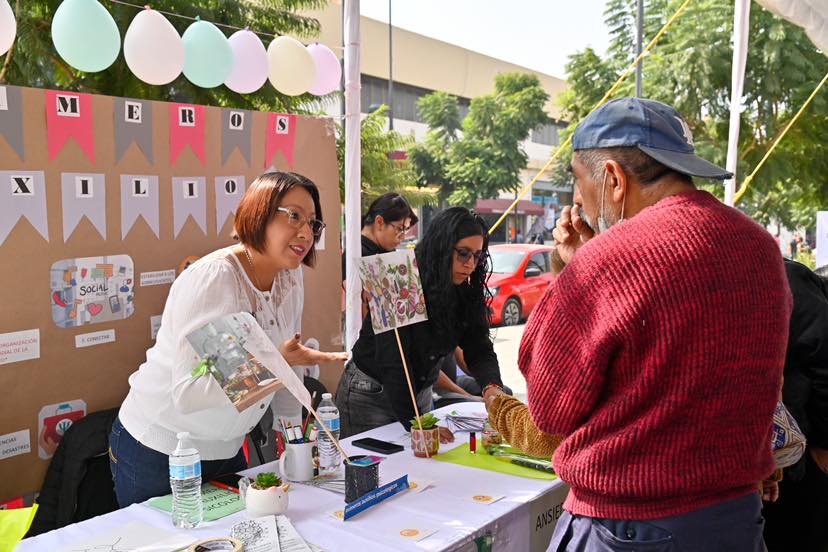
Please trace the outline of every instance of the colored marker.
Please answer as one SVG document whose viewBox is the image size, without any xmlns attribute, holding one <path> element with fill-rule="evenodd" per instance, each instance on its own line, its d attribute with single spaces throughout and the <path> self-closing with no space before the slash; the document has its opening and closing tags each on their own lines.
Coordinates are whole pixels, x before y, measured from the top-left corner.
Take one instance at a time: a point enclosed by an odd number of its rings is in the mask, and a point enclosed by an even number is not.
<svg viewBox="0 0 828 552">
<path fill-rule="evenodd" d="M 473 454 L 477 453 L 476 452 L 476 432 L 471 432 L 470 435 L 470 440 L 469 444 L 470 452 Z"/>
</svg>

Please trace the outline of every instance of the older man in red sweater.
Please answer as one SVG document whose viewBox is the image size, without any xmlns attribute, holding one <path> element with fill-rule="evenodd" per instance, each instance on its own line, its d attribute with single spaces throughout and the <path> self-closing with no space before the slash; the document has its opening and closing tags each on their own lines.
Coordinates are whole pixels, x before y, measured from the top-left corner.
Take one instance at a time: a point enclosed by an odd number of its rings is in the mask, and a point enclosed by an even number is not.
<svg viewBox="0 0 828 552">
<path fill-rule="evenodd" d="M 567 264 L 532 315 L 521 344 L 519 365 L 527 380 L 530 415 L 541 431 L 566 437 L 553 457 L 558 475 L 572 487 L 549 550 L 764 551 L 759 482 L 775 471 L 770 442 L 773 411 L 780 392 L 791 304 L 781 255 L 771 235 L 748 217 L 695 187 L 691 177 L 726 179 L 729 173 L 695 155 L 690 128 L 673 108 L 655 101 L 627 98 L 607 103 L 585 119 L 574 133 L 572 169 L 576 184 L 575 207 L 564 213 L 555 233 L 558 253 Z"/>
</svg>

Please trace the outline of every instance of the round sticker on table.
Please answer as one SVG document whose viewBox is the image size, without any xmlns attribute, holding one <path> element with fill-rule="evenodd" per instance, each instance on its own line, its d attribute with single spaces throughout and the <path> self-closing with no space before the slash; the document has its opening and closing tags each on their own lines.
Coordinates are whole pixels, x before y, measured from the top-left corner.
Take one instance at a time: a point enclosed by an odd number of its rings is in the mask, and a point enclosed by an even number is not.
<svg viewBox="0 0 828 552">
<path fill-rule="evenodd" d="M 475 495 L 474 497 L 473 495 L 473 500 L 480 502 L 488 502 L 492 501 L 492 496 L 486 495 Z"/>
<path fill-rule="evenodd" d="M 400 536 L 409 538 L 418 536 L 420 532 L 418 529 L 404 529 L 400 531 Z"/>
</svg>

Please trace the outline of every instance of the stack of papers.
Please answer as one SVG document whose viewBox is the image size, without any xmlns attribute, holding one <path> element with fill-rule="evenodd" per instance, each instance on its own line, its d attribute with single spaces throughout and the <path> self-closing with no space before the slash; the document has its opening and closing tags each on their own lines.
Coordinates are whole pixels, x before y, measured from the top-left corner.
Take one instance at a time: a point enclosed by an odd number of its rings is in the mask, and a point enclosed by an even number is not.
<svg viewBox="0 0 828 552">
<path fill-rule="evenodd" d="M 245 552 L 320 552 L 322 549 L 305 541 L 297 531 L 288 518 L 282 514 L 277 516 L 267 516 L 241 521 L 233 525 L 231 529 L 231 536 L 241 541 L 244 545 Z"/>
<path fill-rule="evenodd" d="M 450 429 L 455 432 L 482 432 L 487 419 L 485 414 L 474 415 L 462 415 L 454 411 L 445 417 L 446 421 L 450 425 Z"/>
</svg>

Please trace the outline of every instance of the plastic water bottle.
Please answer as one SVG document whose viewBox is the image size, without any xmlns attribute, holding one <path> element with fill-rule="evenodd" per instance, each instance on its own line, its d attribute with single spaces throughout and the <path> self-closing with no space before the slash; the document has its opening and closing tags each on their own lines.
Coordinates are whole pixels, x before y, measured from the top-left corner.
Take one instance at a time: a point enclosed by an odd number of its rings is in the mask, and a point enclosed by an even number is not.
<svg viewBox="0 0 828 552">
<path fill-rule="evenodd" d="M 200 456 L 197 450 L 186 443 L 190 435 L 186 432 L 177 433 L 178 442 L 176 448 L 169 457 L 170 484 L 173 495 L 172 522 L 175 527 L 184 528 L 195 528 L 203 521 L 203 509 L 201 493 L 201 467 Z"/>
<path fill-rule="evenodd" d="M 319 475 L 329 475 L 336 474 L 340 469 L 342 459 L 338 450 L 327 434 L 317 422 L 318 432 L 318 445 L 320 462 Z M 331 393 L 323 393 L 322 400 L 317 408 L 317 412 L 322 421 L 337 440 L 339 438 L 340 420 L 340 416 L 339 411 L 332 399 Z"/>
</svg>

